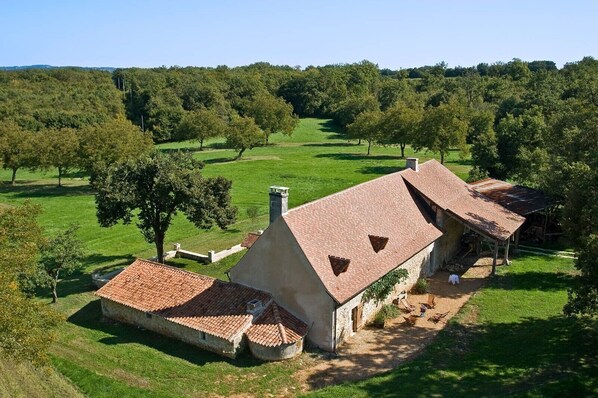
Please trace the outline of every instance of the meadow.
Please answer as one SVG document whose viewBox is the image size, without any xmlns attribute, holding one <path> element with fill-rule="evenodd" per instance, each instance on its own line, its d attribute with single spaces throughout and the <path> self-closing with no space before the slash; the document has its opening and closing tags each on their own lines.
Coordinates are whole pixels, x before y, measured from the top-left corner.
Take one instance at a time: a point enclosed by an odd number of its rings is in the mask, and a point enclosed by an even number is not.
<svg viewBox="0 0 598 398">
<path fill-rule="evenodd" d="M 65 187 L 58 188 L 55 174 L 20 171 L 16 187 L 5 183 L 0 186 L 0 203 L 14 205 L 28 199 L 41 205 L 45 211 L 39 220 L 49 234 L 75 221 L 81 225 L 80 236 L 86 245 L 85 270 L 59 283 L 59 302 L 54 306 L 66 319 L 51 350 L 52 369 L 37 370 L 0 361 L 0 396 L 27 396 L 156 397 L 252 395 L 257 396 L 298 395 L 302 387 L 292 375 L 319 353 L 308 353 L 295 360 L 277 363 L 264 363 L 245 355 L 232 361 L 134 327 L 103 320 L 98 299 L 94 296 L 90 276 L 93 270 L 126 264 L 134 258 L 154 256 L 154 248 L 144 240 L 134 225 L 100 228 L 95 217 L 94 197 L 85 176 L 74 175 L 64 180 Z M 422 356 L 388 374 L 363 382 L 329 388 L 315 393 L 324 396 L 391 395 L 399 389 L 409 391 L 409 396 L 451 395 L 496 395 L 500 391 L 541 393 L 577 389 L 587 391 L 596 387 L 588 375 L 597 369 L 585 337 L 595 325 L 565 319 L 560 314 L 573 271 L 572 260 L 524 257 L 515 260 L 512 267 L 506 268 L 479 293 Z M 188 150 L 205 162 L 204 176 L 222 175 L 233 180 L 232 198 L 239 211 L 238 221 L 227 230 L 198 230 L 181 215 L 177 216 L 167 235 L 168 247 L 178 241 L 183 248 L 202 252 L 225 249 L 240 242 L 245 234 L 267 226 L 268 188 L 271 184 L 290 187 L 289 207 L 294 207 L 404 167 L 398 147 L 374 147 L 372 155 L 366 156 L 366 148 L 347 141 L 330 120 L 304 119 L 291 137 L 272 135 L 271 145 L 247 151 L 241 161 L 231 161 L 236 152 L 224 148 L 220 140 L 209 141 L 205 151 L 198 152 L 196 141 L 158 145 L 162 151 Z M 224 272 L 238 261 L 240 254 L 213 265 L 202 265 L 186 260 L 172 260 L 172 265 L 224 279 Z M 470 166 L 453 151 L 445 164 L 460 177 L 465 178 Z M 245 211 L 254 206 L 258 208 L 258 219 L 250 219 Z M 417 153 L 421 161 L 432 158 L 431 153 Z M 553 384 L 545 383 L 545 377 L 558 376 Z M 8 172 L 2 171 L 0 180 L 8 180 Z M 39 300 L 50 301 L 43 291 Z M 409 147 L 406 156 L 415 155 Z"/>
</svg>

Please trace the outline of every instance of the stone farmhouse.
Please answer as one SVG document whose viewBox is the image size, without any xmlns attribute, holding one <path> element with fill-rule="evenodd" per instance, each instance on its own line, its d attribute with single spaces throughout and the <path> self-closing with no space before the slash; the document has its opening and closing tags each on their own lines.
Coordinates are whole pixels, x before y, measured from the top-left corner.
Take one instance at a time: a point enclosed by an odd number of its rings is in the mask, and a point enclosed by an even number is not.
<svg viewBox="0 0 598 398">
<path fill-rule="evenodd" d="M 508 260 L 509 243 L 525 219 L 478 192 L 433 159 L 419 166 L 418 159 L 409 158 L 405 170 L 384 176 L 301 206 L 288 211 L 288 188 L 270 187 L 270 226 L 262 233 L 253 235 L 243 243 L 250 249 L 229 273 L 230 283 L 144 260 L 136 261 L 97 292 L 105 316 L 142 327 L 233 358 L 247 346 L 258 359 L 273 360 L 289 358 L 301 353 L 304 337 L 313 345 L 327 351 L 335 351 L 338 345 L 368 322 L 383 304 L 372 300 L 363 302 L 364 291 L 376 281 L 398 268 L 407 269 L 409 276 L 385 301 L 390 302 L 419 279 L 430 275 L 459 251 L 464 233 L 474 234 L 494 244 L 494 262 L 496 266 L 499 245 L 505 246 L 505 260 Z"/>
<path fill-rule="evenodd" d="M 446 261 L 452 258 L 461 247 L 461 238 L 465 232 L 473 232 L 494 244 L 494 259 L 495 265 L 499 245 L 505 246 L 505 259 L 507 259 L 509 242 L 523 222 L 523 218 L 476 191 L 435 160 L 419 165 L 417 159 L 410 158 L 405 170 L 378 178 L 288 211 L 288 189 L 274 186 L 270 191 L 270 225 L 254 243 L 237 265 L 229 271 L 230 279 L 236 283 L 269 292 L 276 301 L 309 326 L 307 339 L 322 350 L 335 351 L 337 346 L 374 316 L 383 303 L 362 300 L 364 291 L 377 280 L 399 267 L 408 270 L 409 277 L 386 301 L 391 302 L 402 291 L 410 288 L 419 278 L 431 275 Z"/>
</svg>

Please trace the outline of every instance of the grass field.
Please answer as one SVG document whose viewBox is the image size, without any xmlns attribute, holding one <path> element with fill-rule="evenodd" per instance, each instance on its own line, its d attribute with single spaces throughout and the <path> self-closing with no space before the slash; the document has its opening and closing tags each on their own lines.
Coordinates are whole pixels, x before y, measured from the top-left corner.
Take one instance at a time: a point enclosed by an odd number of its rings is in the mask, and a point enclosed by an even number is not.
<svg viewBox="0 0 598 398">
<path fill-rule="evenodd" d="M 0 203 L 11 205 L 30 199 L 44 208 L 40 221 L 48 232 L 75 222 L 81 223 L 80 236 L 88 246 L 84 271 L 61 282 L 59 286 L 59 301 L 55 308 L 67 318 L 51 351 L 53 365 L 60 372 L 39 374 L 28 368 L 16 379 L 10 375 L 8 363 L 0 367 L 0 393 L 11 391 L 10 396 L 28 396 L 35 386 L 21 386 L 15 381 L 30 378 L 32 384 L 46 383 L 64 396 L 76 396 L 81 392 L 92 397 L 155 397 L 251 395 L 294 395 L 300 387 L 291 375 L 304 365 L 302 358 L 282 363 L 263 363 L 247 356 L 231 361 L 133 327 L 102 321 L 98 299 L 93 294 L 90 278 L 91 270 L 130 262 L 136 256 L 147 257 L 154 254 L 154 247 L 145 242 L 135 226 L 118 226 L 108 229 L 100 228 L 96 222 L 93 193 L 84 178 L 65 179 L 65 188 L 57 188 L 56 175 L 20 172 L 18 186 L 0 185 Z M 239 208 L 239 221 L 226 230 L 199 231 L 179 215 L 166 236 L 169 243 L 180 242 L 184 248 L 203 252 L 224 249 L 240 242 L 246 232 L 266 227 L 269 185 L 284 185 L 290 187 L 290 207 L 296 206 L 404 167 L 397 148 L 375 147 L 371 156 L 365 156 L 365 147 L 346 142 L 329 120 L 304 119 L 292 137 L 272 136 L 272 145 L 247 151 L 244 160 L 233 162 L 234 151 L 223 149 L 220 141 L 207 142 L 207 151 L 194 153 L 206 164 L 204 171 L 205 176 L 222 175 L 233 180 L 232 202 Z M 558 315 L 566 297 L 565 290 L 572 264 L 566 260 L 546 263 L 547 270 L 541 270 L 543 260 L 534 260 L 531 267 L 536 270 L 528 278 L 509 276 L 520 268 L 513 266 L 467 308 L 479 314 L 474 323 L 482 322 L 479 328 L 454 327 L 460 333 L 471 333 L 472 341 L 482 345 L 468 345 L 475 366 L 483 363 L 487 349 L 496 349 L 492 342 L 501 336 L 501 328 L 492 325 L 503 323 L 513 336 L 502 343 L 517 344 L 514 332 L 526 334 L 528 329 L 537 334 L 537 338 L 525 340 L 531 345 L 552 336 L 545 327 L 558 326 L 559 340 L 577 331 L 582 326 L 565 320 Z M 455 336 L 450 332 L 443 335 L 438 342 L 418 363 L 381 378 L 372 379 L 371 384 L 363 383 L 322 391 L 324 395 L 331 396 L 389 392 L 400 384 L 412 385 L 412 392 L 419 388 L 416 377 L 426 377 L 428 361 L 446 361 L 434 353 L 445 353 Z M 215 265 L 201 265 L 187 260 L 174 260 L 173 265 L 220 278 L 241 256 L 237 255 Z M 470 379 L 477 370 L 473 367 L 468 371 L 432 372 L 439 381 L 437 386 L 427 378 L 431 393 L 435 393 L 451 383 L 460 385 L 459 377 L 465 377 L 464 387 L 475 384 Z M 463 179 L 471 166 L 452 152 L 445 164 Z M 560 341 L 552 344 L 571 360 L 581 358 L 579 350 Z M 197 142 L 159 145 L 165 151 L 178 149 L 195 150 Z M 246 208 L 257 205 L 260 215 L 255 222 L 246 217 Z M 510 369 L 493 385 L 510 380 L 517 384 L 517 378 Z M 488 376 L 503 372 L 489 361 L 490 370 L 480 367 L 480 371 Z M 546 366 L 562 358 L 552 352 L 544 357 Z M 512 289 L 521 300 L 505 301 L 504 293 Z M 421 160 L 429 159 L 431 154 L 418 153 Z M 9 174 L 3 170 L 0 180 L 7 181 Z M 546 286 L 539 285 L 545 275 L 550 283 Z M 447 366 L 465 366 L 450 360 Z M 73 386 L 66 385 L 63 375 L 71 380 Z M 536 315 L 538 324 L 526 319 Z M 555 267 L 561 267 L 563 275 L 557 273 Z M 12 386 L 10 390 L 2 390 L 4 385 Z M 522 261 L 521 273 L 527 268 Z M 414 155 L 408 147 L 407 156 Z"/>
<path fill-rule="evenodd" d="M 562 309 L 567 299 L 567 289 L 573 282 L 574 270 L 572 260 L 552 257 L 523 256 L 514 260 L 512 266 L 499 268 L 498 276 L 493 279 L 472 298 L 437 339 L 420 357 L 384 375 L 361 382 L 327 388 L 309 395 L 315 397 L 374 397 L 391 396 L 420 397 L 494 397 L 507 396 L 542 397 L 583 397 L 598 396 L 598 321 L 569 319 L 562 316 Z"/>
</svg>

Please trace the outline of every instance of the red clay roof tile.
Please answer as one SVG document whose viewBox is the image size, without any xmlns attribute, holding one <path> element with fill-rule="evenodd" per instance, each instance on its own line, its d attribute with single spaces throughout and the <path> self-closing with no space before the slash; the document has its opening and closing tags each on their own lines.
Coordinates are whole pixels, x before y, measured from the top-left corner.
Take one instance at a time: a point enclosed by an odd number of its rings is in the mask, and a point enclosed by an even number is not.
<svg viewBox="0 0 598 398">
<path fill-rule="evenodd" d="M 509 238 L 523 223 L 525 219 L 517 214 L 512 212 L 490 199 L 476 191 L 438 162 L 433 159 L 420 165 L 418 172 L 408 169 L 403 171 L 402 175 L 408 183 L 424 196 L 472 228 L 485 234 L 492 238 L 503 241 Z"/>
<path fill-rule="evenodd" d="M 241 285 L 230 283 L 165 265 L 145 260 L 138 259 L 96 293 L 100 297 L 105 298 L 141 311 L 161 316 L 173 322 L 228 340 L 250 327 L 253 316 L 247 312 L 247 303 L 253 299 L 261 300 L 264 305 L 271 301 L 271 297 L 268 293 Z"/>
<path fill-rule="evenodd" d="M 307 325 L 291 314 L 283 308 L 272 302 L 264 311 L 247 331 L 246 334 L 250 341 L 264 346 L 271 347 L 287 344 L 291 344 L 297 342 L 306 335 L 308 330 Z"/>
<path fill-rule="evenodd" d="M 420 209 L 411 195 L 400 173 L 394 173 L 376 179 L 293 209 L 282 217 L 287 224 L 311 265 L 329 293 L 339 303 L 344 303 L 383 276 L 400 265 L 440 237 L 443 233 L 438 230 Z M 350 259 L 351 263 L 347 271 L 336 276 L 327 257 L 332 255 Z M 386 248 L 376 253 L 373 249 L 368 234 L 389 238 Z"/>
</svg>

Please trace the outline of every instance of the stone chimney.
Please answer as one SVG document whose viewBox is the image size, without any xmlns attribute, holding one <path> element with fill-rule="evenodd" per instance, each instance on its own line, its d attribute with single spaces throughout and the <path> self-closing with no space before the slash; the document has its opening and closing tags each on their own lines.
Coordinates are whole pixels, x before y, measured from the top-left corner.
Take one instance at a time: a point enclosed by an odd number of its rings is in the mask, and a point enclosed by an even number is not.
<svg viewBox="0 0 598 398">
<path fill-rule="evenodd" d="M 415 171 L 416 172 L 420 171 L 419 170 L 418 158 L 407 158 L 406 161 L 406 168 L 409 168 Z"/>
<path fill-rule="evenodd" d="M 270 204 L 269 209 L 270 220 L 270 224 L 274 222 L 278 217 L 288 212 L 288 192 L 289 188 L 280 186 L 271 186 L 269 189 Z"/>
</svg>

